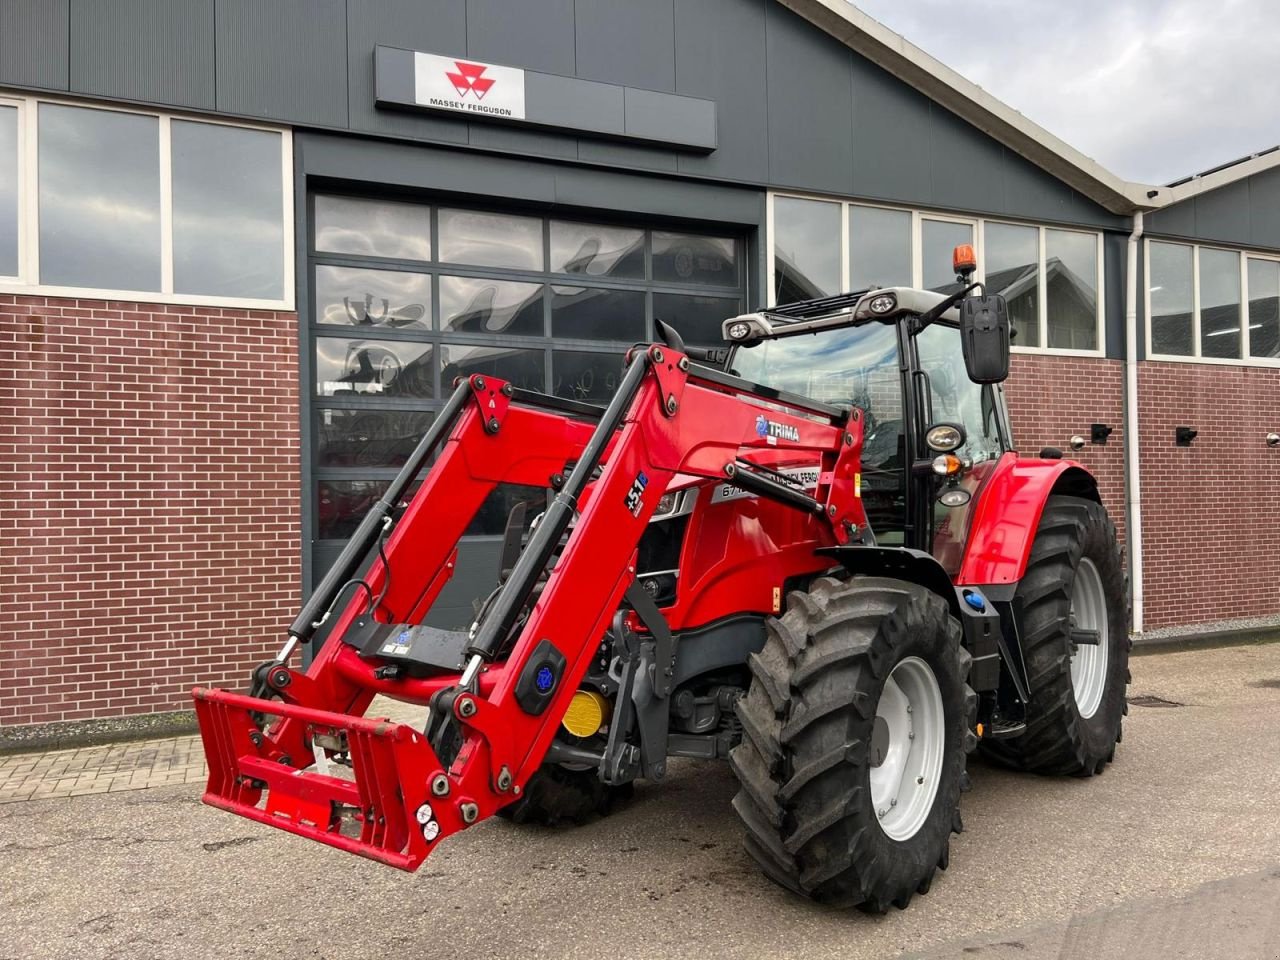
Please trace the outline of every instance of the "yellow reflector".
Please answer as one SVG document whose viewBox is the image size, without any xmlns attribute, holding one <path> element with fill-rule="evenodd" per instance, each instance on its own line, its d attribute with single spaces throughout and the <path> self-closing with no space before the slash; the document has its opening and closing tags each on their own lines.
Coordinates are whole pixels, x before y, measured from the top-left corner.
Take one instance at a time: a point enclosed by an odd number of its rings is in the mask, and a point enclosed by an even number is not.
<svg viewBox="0 0 1280 960">
<path fill-rule="evenodd" d="M 596 734 L 605 723 L 609 708 L 609 701 L 598 692 L 589 690 L 579 690 L 575 694 L 562 720 L 563 727 L 572 735 L 582 739 Z"/>
</svg>

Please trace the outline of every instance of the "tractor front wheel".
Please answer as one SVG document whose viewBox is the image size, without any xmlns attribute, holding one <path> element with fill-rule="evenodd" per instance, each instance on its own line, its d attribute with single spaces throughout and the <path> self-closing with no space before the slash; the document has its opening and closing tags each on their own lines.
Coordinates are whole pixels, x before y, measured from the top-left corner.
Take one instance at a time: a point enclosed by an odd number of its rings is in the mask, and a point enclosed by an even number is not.
<svg viewBox="0 0 1280 960">
<path fill-rule="evenodd" d="M 960 645 L 961 630 L 945 600 L 919 585 L 898 580 L 858 577 L 845 581 L 821 578 L 808 593 L 792 592 L 785 616 L 769 622 L 765 647 L 751 658 L 752 684 L 737 708 L 744 736 L 729 758 L 742 788 L 732 802 L 747 828 L 746 848 L 770 878 L 814 901 L 882 913 L 891 904 L 904 909 L 914 894 L 927 892 L 937 869 L 948 864 L 950 833 L 960 831 L 959 795 L 966 782 L 966 754 L 974 745 L 977 698 L 966 682 L 971 657 Z"/>
<path fill-rule="evenodd" d="M 542 826 L 581 825 L 599 816 L 607 816 L 615 807 L 630 798 L 634 789 L 631 782 L 617 787 L 602 783 L 594 769 L 576 769 L 556 764 L 546 764 L 531 776 L 519 799 L 498 811 L 498 815 L 514 823 Z"/>
</svg>

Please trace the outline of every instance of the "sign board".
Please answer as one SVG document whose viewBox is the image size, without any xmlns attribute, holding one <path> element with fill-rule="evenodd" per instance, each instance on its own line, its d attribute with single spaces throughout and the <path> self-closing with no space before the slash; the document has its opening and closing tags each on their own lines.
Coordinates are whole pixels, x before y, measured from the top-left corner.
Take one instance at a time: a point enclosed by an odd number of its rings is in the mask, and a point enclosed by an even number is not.
<svg viewBox="0 0 1280 960">
<path fill-rule="evenodd" d="M 415 103 L 425 108 L 466 113 L 511 120 L 525 120 L 525 75 L 522 69 L 418 52 L 414 54 L 414 71 Z"/>
</svg>

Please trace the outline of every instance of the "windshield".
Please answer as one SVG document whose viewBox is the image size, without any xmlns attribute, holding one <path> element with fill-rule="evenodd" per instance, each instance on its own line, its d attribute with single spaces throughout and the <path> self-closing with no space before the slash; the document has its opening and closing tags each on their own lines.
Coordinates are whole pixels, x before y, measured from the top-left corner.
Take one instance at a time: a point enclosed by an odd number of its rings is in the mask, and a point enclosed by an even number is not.
<svg viewBox="0 0 1280 960">
<path fill-rule="evenodd" d="M 997 420 L 997 403 L 993 387 L 976 384 L 969 379 L 964 362 L 958 328 L 942 323 L 935 323 L 921 331 L 915 338 L 920 369 L 928 376 L 931 408 L 926 414 L 929 423 L 949 422 L 963 425 L 967 441 L 956 453 L 974 464 L 1000 458 L 1002 447 Z"/>
</svg>

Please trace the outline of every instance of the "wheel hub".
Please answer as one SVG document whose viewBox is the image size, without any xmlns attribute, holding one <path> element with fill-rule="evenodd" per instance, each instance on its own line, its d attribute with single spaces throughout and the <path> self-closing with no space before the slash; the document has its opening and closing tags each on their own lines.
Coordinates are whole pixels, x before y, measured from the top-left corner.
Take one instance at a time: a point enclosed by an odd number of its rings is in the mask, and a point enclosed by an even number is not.
<svg viewBox="0 0 1280 960">
<path fill-rule="evenodd" d="M 1105 597 L 1099 573 L 1093 562 L 1087 558 L 1082 558 L 1076 572 L 1071 600 L 1070 621 L 1075 630 L 1096 634 L 1097 643 L 1075 645 L 1071 656 L 1070 673 L 1074 696 L 1080 716 L 1087 719 L 1093 716 L 1100 707 L 1106 689 L 1110 642 Z"/>
<path fill-rule="evenodd" d="M 892 840 L 906 841 L 920 830 L 932 810 L 941 778 L 946 734 L 940 686 L 929 664 L 917 657 L 907 657 L 897 664 L 886 680 L 879 699 L 869 747 L 871 799 L 881 828 Z"/>
</svg>

